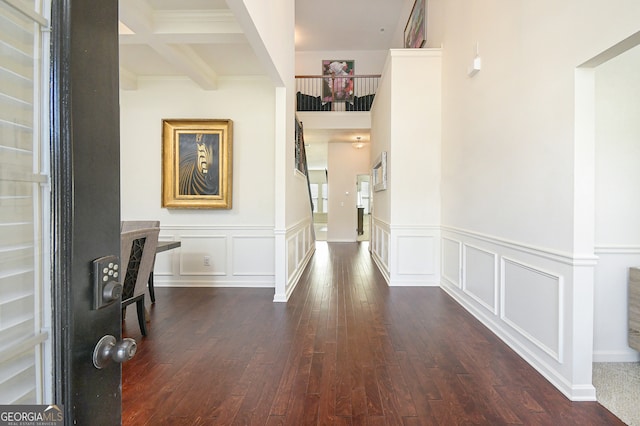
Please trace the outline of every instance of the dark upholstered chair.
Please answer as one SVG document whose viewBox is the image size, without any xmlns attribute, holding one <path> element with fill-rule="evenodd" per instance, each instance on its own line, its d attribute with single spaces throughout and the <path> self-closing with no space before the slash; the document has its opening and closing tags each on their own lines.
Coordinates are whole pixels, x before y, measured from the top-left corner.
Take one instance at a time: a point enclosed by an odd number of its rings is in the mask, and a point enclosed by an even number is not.
<svg viewBox="0 0 640 426">
<path fill-rule="evenodd" d="M 126 231 L 121 232 L 121 263 L 123 267 L 126 265 L 126 272 L 123 278 L 122 303 L 123 317 L 127 306 L 132 303 L 136 303 L 138 320 L 142 335 L 146 337 L 146 315 L 144 299 L 146 286 L 152 269 L 155 258 L 155 253 L 158 242 L 159 227 L 153 228 L 144 228 Z"/>
<path fill-rule="evenodd" d="M 300 93 L 302 92 L 297 92 L 296 97 L 296 105 L 297 111 L 331 111 L 332 107 L 332 102 L 327 102 L 323 103 L 321 96 L 313 96 Z"/>
<path fill-rule="evenodd" d="M 161 222 L 156 220 L 128 220 L 126 221 L 121 221 L 121 232 L 147 228 L 159 228 Z"/>
<path fill-rule="evenodd" d="M 345 108 L 346 111 L 370 111 L 375 95 L 374 93 L 369 95 L 362 96 L 360 97 L 354 96 L 353 103 L 346 103 Z"/>
<path fill-rule="evenodd" d="M 155 220 L 128 220 L 126 221 L 121 221 L 121 232 L 147 228 L 160 228 L 160 221 Z M 155 302 L 155 298 L 153 282 L 153 266 L 152 270 L 149 276 L 148 288 L 151 301 L 153 303 Z M 155 255 L 153 264 L 155 264 Z"/>
</svg>

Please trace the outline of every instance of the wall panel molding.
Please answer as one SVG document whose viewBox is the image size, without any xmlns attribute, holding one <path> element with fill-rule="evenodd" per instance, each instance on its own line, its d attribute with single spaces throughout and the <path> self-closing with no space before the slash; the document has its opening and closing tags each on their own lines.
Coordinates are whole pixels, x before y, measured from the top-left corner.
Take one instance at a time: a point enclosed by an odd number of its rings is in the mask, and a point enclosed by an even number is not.
<svg viewBox="0 0 640 426">
<path fill-rule="evenodd" d="M 443 237 L 441 245 L 442 249 L 442 260 L 441 270 L 442 279 L 459 288 L 461 288 L 462 278 L 462 243 L 459 241 L 451 238 Z"/>
<path fill-rule="evenodd" d="M 274 233 L 274 226 L 252 225 L 165 225 L 161 224 L 161 232 L 171 234 L 189 231 L 228 231 L 251 232 L 251 231 L 258 232 L 265 232 Z"/>
<path fill-rule="evenodd" d="M 372 216 L 372 221 L 370 233 L 370 250 L 374 261 L 388 284 L 390 282 L 389 263 L 390 237 L 390 227 L 388 223 Z"/>
<path fill-rule="evenodd" d="M 162 252 L 157 254 L 154 269 L 154 278 L 161 276 L 171 276 L 175 275 L 178 268 L 178 264 L 177 262 L 179 249 Z M 175 236 L 168 236 L 161 234 L 159 236 L 159 242 L 171 242 L 177 240 Z"/>
<path fill-rule="evenodd" d="M 594 334 L 593 338 L 594 356 L 594 362 L 636 362 L 640 360 L 640 353 L 629 347 L 628 342 L 628 310 L 629 304 L 628 291 L 630 266 L 640 265 L 640 248 L 627 246 L 615 246 L 609 245 L 596 247 L 595 253 L 599 256 L 598 264 L 595 269 L 594 302 Z"/>
<path fill-rule="evenodd" d="M 576 298 L 589 299 L 591 286 L 589 278 L 594 275 L 596 256 L 578 254 L 574 257 L 551 250 L 546 250 L 524 244 L 448 227 L 443 227 L 441 240 L 442 248 L 442 272 L 441 287 L 472 314 L 504 341 L 572 401 L 595 401 L 595 389 L 586 377 L 574 377 L 576 363 L 590 363 L 594 353 L 584 352 L 587 342 L 578 331 L 583 323 L 592 324 L 587 311 L 574 312 L 573 308 Z M 469 294 L 471 280 L 491 275 L 491 257 L 497 259 L 497 310 L 478 301 L 474 294 Z M 487 268 L 469 268 L 470 246 L 487 253 L 484 264 Z M 456 271 L 459 255 L 462 284 L 456 284 Z"/>
<path fill-rule="evenodd" d="M 284 245 L 286 249 L 286 269 L 287 281 L 283 292 L 276 291 L 274 298 L 274 302 L 286 302 L 294 290 L 298 283 L 301 276 L 315 251 L 315 240 L 312 235 L 313 222 L 311 216 L 306 220 L 300 221 L 286 230 L 281 230 L 276 233 L 276 238 L 283 238 Z"/>
<path fill-rule="evenodd" d="M 499 292 L 498 269 L 498 255 L 495 253 L 470 244 L 462 244 L 462 261 L 463 265 L 462 282 L 462 290 L 496 316 L 498 313 L 498 298 Z"/>
<path fill-rule="evenodd" d="M 263 226 L 235 226 L 195 225 L 165 226 L 161 225 L 160 241 L 181 241 L 181 248 L 157 254 L 154 273 L 156 287 L 275 287 L 275 248 L 273 227 Z M 205 256 L 209 256 L 209 266 L 205 265 Z"/>
<path fill-rule="evenodd" d="M 232 273 L 235 276 L 270 276 L 275 274 L 275 261 L 273 256 L 275 249 L 275 242 L 273 236 L 248 235 L 231 236 L 232 246 L 232 260 L 233 264 Z M 250 258 L 246 255 L 249 253 L 254 255 Z M 256 252 L 263 255 L 255 257 Z"/>
<path fill-rule="evenodd" d="M 181 247 L 179 262 L 179 274 L 182 276 L 225 276 L 228 272 L 228 244 L 226 235 L 206 235 L 180 235 Z M 209 265 L 205 265 L 205 257 L 209 257 Z"/>
<path fill-rule="evenodd" d="M 389 286 L 439 286 L 441 281 L 440 274 L 440 235 L 438 227 L 432 226 L 412 226 L 404 225 L 390 227 L 389 244 Z"/>
<path fill-rule="evenodd" d="M 434 236 L 399 235 L 396 239 L 397 249 L 395 256 L 398 267 L 397 272 L 398 275 L 431 275 L 435 273 L 436 266 L 433 262 L 434 252 Z"/>
<path fill-rule="evenodd" d="M 554 359 L 561 363 L 563 362 L 563 334 L 565 313 L 564 308 L 564 292 L 563 277 L 506 257 L 502 257 L 501 266 L 502 285 L 501 298 L 501 319 L 524 337 L 548 354 Z M 510 296 L 510 292 L 518 292 L 517 300 Z"/>
</svg>

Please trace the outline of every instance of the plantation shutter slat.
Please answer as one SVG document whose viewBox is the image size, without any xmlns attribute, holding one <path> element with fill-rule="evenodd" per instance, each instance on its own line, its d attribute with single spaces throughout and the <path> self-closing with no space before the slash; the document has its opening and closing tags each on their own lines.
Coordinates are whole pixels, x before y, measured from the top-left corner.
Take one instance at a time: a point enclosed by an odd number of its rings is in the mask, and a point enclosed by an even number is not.
<svg viewBox="0 0 640 426">
<path fill-rule="evenodd" d="M 48 182 L 48 177 L 41 172 L 41 160 L 42 142 L 38 134 L 42 117 L 38 107 L 42 67 L 40 63 L 41 25 L 47 26 L 47 20 L 36 11 L 36 0 L 0 0 L 0 404 L 17 404 L 42 403 L 42 343 L 49 337 L 42 330 L 42 231 L 42 184 Z"/>
</svg>

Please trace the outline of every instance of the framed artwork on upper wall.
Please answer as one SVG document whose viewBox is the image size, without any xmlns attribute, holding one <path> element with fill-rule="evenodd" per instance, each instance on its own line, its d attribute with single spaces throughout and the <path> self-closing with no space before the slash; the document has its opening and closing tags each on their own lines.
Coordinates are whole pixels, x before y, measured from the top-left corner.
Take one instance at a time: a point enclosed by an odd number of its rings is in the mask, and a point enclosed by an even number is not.
<svg viewBox="0 0 640 426">
<path fill-rule="evenodd" d="M 354 71 L 354 60 L 322 60 L 322 67 L 323 83 L 322 98 L 323 102 L 352 101 L 354 94 L 354 83 L 353 79 Z"/>
<path fill-rule="evenodd" d="M 225 119 L 221 120 L 199 119 L 163 119 L 162 124 L 163 143 L 162 178 L 162 207 L 174 208 L 231 209 L 232 201 L 232 121 Z"/>
<path fill-rule="evenodd" d="M 426 41 L 426 6 L 427 0 L 416 0 L 413 7 L 404 31 L 404 48 L 419 48 L 423 47 Z"/>
<path fill-rule="evenodd" d="M 373 188 L 375 192 L 382 191 L 387 189 L 387 152 L 383 151 L 377 158 L 372 168 L 372 178 Z"/>
<path fill-rule="evenodd" d="M 306 176 L 308 176 L 308 169 L 305 149 L 302 123 L 296 117 L 295 122 L 295 170 L 296 170 Z"/>
</svg>

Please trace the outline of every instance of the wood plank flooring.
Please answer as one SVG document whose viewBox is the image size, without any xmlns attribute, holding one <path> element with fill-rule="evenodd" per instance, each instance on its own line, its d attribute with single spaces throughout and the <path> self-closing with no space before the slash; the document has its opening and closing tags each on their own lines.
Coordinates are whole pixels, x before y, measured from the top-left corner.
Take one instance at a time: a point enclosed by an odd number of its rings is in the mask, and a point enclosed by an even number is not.
<svg viewBox="0 0 640 426">
<path fill-rule="evenodd" d="M 372 262 L 366 244 L 318 244 L 317 251 L 288 304 L 272 303 L 273 289 L 186 288 L 156 288 L 156 305 L 151 305 L 147 337 L 141 338 L 133 305 L 127 315 L 123 333 L 139 341 L 138 354 L 123 366 L 123 425 L 357 425 L 620 425 L 624 424 L 597 402 L 572 403 L 439 288 L 389 288 Z"/>
</svg>

